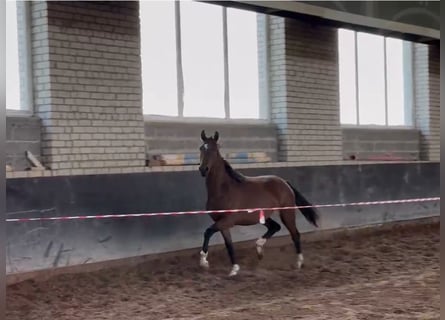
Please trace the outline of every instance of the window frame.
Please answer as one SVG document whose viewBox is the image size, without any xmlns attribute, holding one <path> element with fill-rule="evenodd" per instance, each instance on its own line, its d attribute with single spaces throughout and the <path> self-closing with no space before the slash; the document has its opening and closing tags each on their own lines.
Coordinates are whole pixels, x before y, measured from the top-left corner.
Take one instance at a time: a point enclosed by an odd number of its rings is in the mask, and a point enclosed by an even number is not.
<svg viewBox="0 0 445 320">
<path fill-rule="evenodd" d="M 268 67 L 269 65 L 269 34 L 268 29 L 269 23 L 269 19 L 268 15 L 264 15 L 263 34 L 264 35 L 263 48 L 257 50 L 263 50 L 265 55 L 264 64 L 259 64 L 259 68 L 263 69 L 264 79 L 259 78 L 258 87 L 262 81 L 264 86 L 260 87 L 258 108 L 259 110 L 259 118 L 231 118 L 230 107 L 229 65 L 228 58 L 228 40 L 227 17 L 227 7 L 221 5 L 222 21 L 223 45 L 224 89 L 224 118 L 201 116 L 203 117 L 188 116 L 184 116 L 184 79 L 182 63 L 181 22 L 181 16 L 180 1 L 175 1 L 174 11 L 175 23 L 176 64 L 177 74 L 177 106 L 178 116 L 149 114 L 145 113 L 143 115 L 145 121 L 157 121 L 198 123 L 205 122 L 218 123 L 222 123 L 259 124 L 270 123 L 271 119 L 270 112 L 270 99 L 269 92 L 270 84 Z"/>
<path fill-rule="evenodd" d="M 18 45 L 19 73 L 19 84 L 20 104 L 22 108 L 18 110 L 16 109 L 10 109 L 6 104 L 6 116 L 32 116 L 35 112 L 34 106 L 33 85 L 32 48 L 31 11 L 31 7 L 30 9 L 31 2 L 27 1 L 23 1 L 15 0 L 17 13 L 22 10 L 23 16 L 23 24 L 22 28 L 19 28 L 19 21 L 17 21 L 17 34 L 18 38 L 23 37 L 24 39 L 22 48 Z M 25 51 L 21 58 L 20 50 Z"/>
<path fill-rule="evenodd" d="M 389 124 L 388 107 L 388 85 L 387 54 L 387 41 L 390 37 L 379 35 L 383 38 L 384 74 L 384 86 L 385 108 L 385 124 L 360 124 L 360 104 L 359 89 L 358 50 L 358 31 L 349 29 L 339 28 L 338 33 L 341 29 L 351 31 L 354 33 L 354 57 L 355 91 L 355 107 L 356 115 L 354 124 L 348 123 L 340 123 L 341 127 L 350 128 L 358 127 L 363 128 L 380 128 L 384 129 L 391 128 L 404 129 L 402 128 L 410 129 L 414 128 L 414 114 L 413 103 L 414 95 L 413 58 L 413 43 L 403 40 L 402 41 L 403 49 L 404 91 L 405 100 L 404 98 L 404 120 L 405 124 L 401 125 L 397 125 Z M 339 105 L 340 111 L 341 113 L 341 105 Z"/>
</svg>

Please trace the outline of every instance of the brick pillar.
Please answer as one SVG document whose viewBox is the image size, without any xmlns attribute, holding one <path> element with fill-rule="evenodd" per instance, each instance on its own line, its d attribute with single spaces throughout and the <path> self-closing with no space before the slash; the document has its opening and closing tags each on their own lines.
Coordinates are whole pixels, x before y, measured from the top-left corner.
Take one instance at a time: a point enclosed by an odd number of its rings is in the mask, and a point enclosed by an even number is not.
<svg viewBox="0 0 445 320">
<path fill-rule="evenodd" d="M 270 70 L 272 121 L 278 126 L 279 136 L 279 160 L 284 161 L 295 161 L 310 162 L 315 160 L 320 161 L 337 161 L 342 159 L 342 135 L 340 123 L 339 108 L 337 31 L 335 28 L 313 25 L 295 20 L 278 17 L 272 17 L 270 21 Z"/>
<path fill-rule="evenodd" d="M 85 173 L 106 173 L 111 168 L 127 167 L 128 168 L 145 166 L 144 120 L 143 122 L 140 64 L 139 10 L 137 2 L 32 2 L 31 6 L 33 34 L 32 38 L 35 112 L 42 120 L 42 151 L 44 164 L 55 170 L 69 170 L 68 174 Z"/>
<path fill-rule="evenodd" d="M 414 44 L 414 84 L 415 106 L 415 121 L 416 127 L 420 130 L 421 136 L 420 154 L 421 160 L 440 161 L 440 49 L 438 46 L 419 44 Z"/>
<path fill-rule="evenodd" d="M 269 19 L 269 37 L 268 41 L 269 45 L 269 77 L 270 95 L 271 121 L 277 126 L 278 134 L 278 161 L 287 161 L 288 157 L 285 146 L 287 135 L 286 135 L 288 126 L 287 115 L 286 84 L 286 67 L 285 44 L 285 19 L 280 17 L 271 16 Z"/>
</svg>

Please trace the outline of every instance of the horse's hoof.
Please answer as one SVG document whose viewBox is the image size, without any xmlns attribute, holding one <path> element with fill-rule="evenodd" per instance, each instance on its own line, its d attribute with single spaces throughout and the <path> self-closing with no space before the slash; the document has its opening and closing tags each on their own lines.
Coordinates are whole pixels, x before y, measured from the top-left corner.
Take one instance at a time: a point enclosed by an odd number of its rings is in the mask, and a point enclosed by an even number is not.
<svg viewBox="0 0 445 320">
<path fill-rule="evenodd" d="M 230 273 L 229 272 L 229 277 L 232 277 L 237 275 L 240 269 L 240 268 L 238 264 L 234 264 Z"/>
<path fill-rule="evenodd" d="M 297 263 L 297 268 L 300 269 L 303 267 L 304 263 L 304 259 L 302 254 L 298 254 Z"/>
<path fill-rule="evenodd" d="M 257 255 L 258 259 L 261 260 L 262 260 L 264 255 L 264 251 L 263 247 L 259 246 L 256 247 Z"/>
<path fill-rule="evenodd" d="M 209 262 L 207 260 L 207 254 L 209 253 L 204 253 L 202 250 L 200 253 L 200 266 L 203 268 L 208 269 L 209 267 Z"/>
<path fill-rule="evenodd" d="M 263 247 L 266 242 L 266 239 L 262 238 L 261 238 L 256 241 L 256 248 L 258 259 L 260 260 L 262 259 L 264 255 L 264 251 Z"/>
</svg>

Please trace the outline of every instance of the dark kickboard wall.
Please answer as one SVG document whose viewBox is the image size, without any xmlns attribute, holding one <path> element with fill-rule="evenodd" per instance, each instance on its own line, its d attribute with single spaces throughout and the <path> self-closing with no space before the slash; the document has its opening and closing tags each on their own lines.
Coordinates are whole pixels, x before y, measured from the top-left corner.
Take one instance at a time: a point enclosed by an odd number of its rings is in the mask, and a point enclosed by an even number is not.
<svg viewBox="0 0 445 320">
<path fill-rule="evenodd" d="M 203 233 L 212 221 L 206 215 L 139 218 L 125 218 L 97 220 L 7 223 L 7 273 L 20 272 L 101 261 L 176 250 L 199 247 L 202 242 Z M 7 217 L 54 216 L 121 213 L 162 212 L 204 209 L 206 196 L 204 181 L 197 171 L 181 172 L 161 172 L 129 174 L 55 177 L 7 180 Z M 395 164 L 272 168 L 239 170 L 248 175 L 276 174 L 287 179 L 314 204 L 344 203 L 362 201 L 387 200 L 439 196 L 439 163 Z M 438 215 L 440 211 L 439 202 L 320 209 L 322 230 Z M 232 232 L 235 241 L 255 239 L 265 232 L 264 225 L 246 227 L 235 227 Z M 297 224 L 301 232 L 315 230 L 297 213 Z M 211 243 L 221 243 L 221 236 L 217 233 Z M 284 227 L 278 235 L 288 235 Z"/>
</svg>

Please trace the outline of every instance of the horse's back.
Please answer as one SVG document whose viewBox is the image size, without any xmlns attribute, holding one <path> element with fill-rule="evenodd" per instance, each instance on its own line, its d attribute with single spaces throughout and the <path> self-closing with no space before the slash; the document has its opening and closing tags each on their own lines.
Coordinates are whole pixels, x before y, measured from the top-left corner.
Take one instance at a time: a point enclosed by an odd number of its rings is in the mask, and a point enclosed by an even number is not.
<svg viewBox="0 0 445 320">
<path fill-rule="evenodd" d="M 273 175 L 264 175 L 260 176 L 245 176 L 241 182 L 232 182 L 223 193 L 214 194 L 208 198 L 207 209 L 236 209 L 259 208 L 270 208 L 286 206 L 292 206 L 295 201 L 294 195 L 292 190 L 286 181 L 280 177 Z M 236 225 L 249 225 L 258 223 L 258 216 L 254 214 L 245 212 L 241 212 L 236 214 L 220 214 L 214 213 L 210 214 L 211 218 L 215 221 L 222 219 L 230 219 Z M 270 216 L 273 212 L 266 212 L 266 217 Z"/>
<path fill-rule="evenodd" d="M 238 186 L 237 191 L 237 198 L 243 197 L 244 202 L 260 204 L 262 206 L 275 206 L 284 205 L 282 206 L 291 205 L 294 201 L 294 195 L 292 190 L 285 180 L 280 177 L 273 175 L 265 175 L 261 176 L 246 177 L 245 183 Z"/>
<path fill-rule="evenodd" d="M 252 176 L 246 177 L 246 181 L 255 184 L 261 184 L 278 185 L 276 186 L 284 185 L 288 187 L 287 183 L 285 180 L 278 176 L 274 175 L 264 175 L 260 176 Z"/>
</svg>

